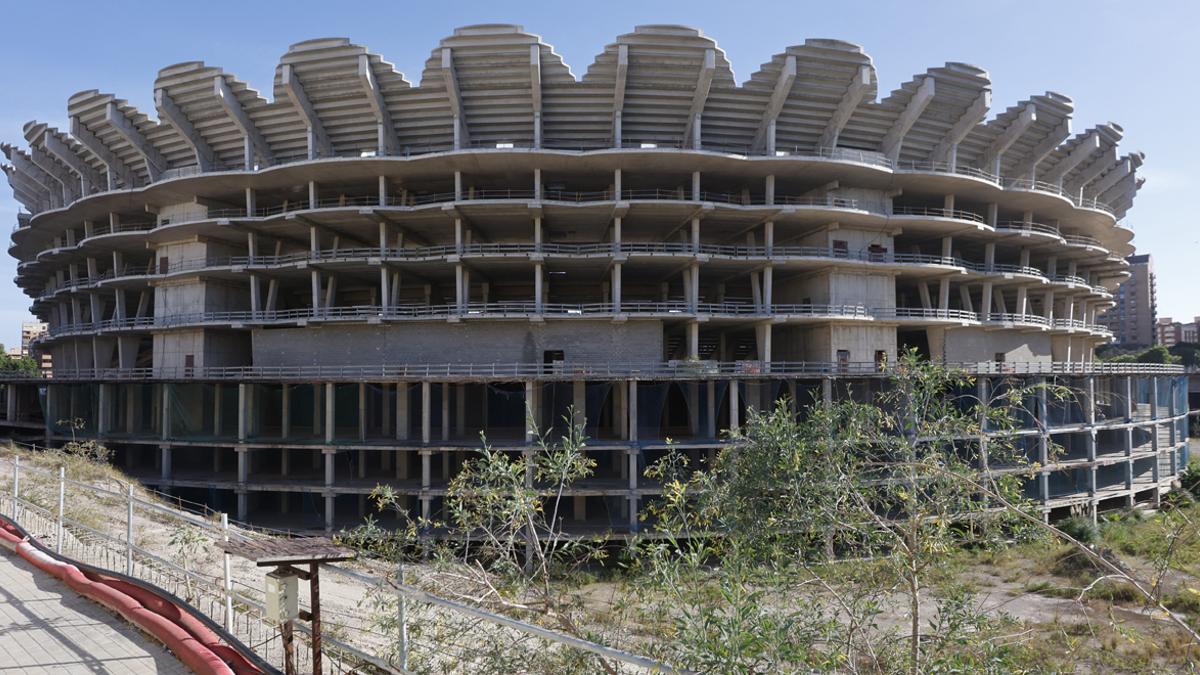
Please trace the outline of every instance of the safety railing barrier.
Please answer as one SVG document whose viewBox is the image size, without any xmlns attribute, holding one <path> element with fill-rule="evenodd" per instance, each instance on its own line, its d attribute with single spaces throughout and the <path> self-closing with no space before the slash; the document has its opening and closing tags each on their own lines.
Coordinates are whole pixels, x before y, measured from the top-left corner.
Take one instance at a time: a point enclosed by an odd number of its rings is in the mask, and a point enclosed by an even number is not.
<svg viewBox="0 0 1200 675">
<path fill-rule="evenodd" d="M 801 316 L 836 319 L 886 319 L 908 318 L 895 313 L 895 308 L 874 308 L 858 305 L 799 304 L 786 303 L 758 304 L 751 302 L 689 302 L 685 300 L 651 301 L 628 299 L 618 302 L 589 302 L 575 303 L 523 301 L 503 301 L 429 305 L 421 304 L 337 306 L 333 307 L 186 313 L 64 324 L 49 327 L 45 335 L 51 338 L 80 334 L 127 330 L 151 330 L 203 325 L 248 324 L 255 325 L 323 321 L 479 318 L 493 317 L 532 316 L 555 317 L 629 315 L 687 317 L 698 315 L 729 316 L 796 317 Z M 1019 273 L 1040 275 L 1040 271 L 1017 267 Z M 969 320 L 964 315 L 954 318 Z"/>
<path fill-rule="evenodd" d="M 906 161 L 895 164 L 895 170 L 905 172 L 956 174 L 981 179 L 996 184 L 1000 184 L 1000 176 L 974 167 L 959 165 L 955 163 L 925 161 L 927 162 Z"/>
<path fill-rule="evenodd" d="M 1034 233 L 1052 236 L 1062 239 L 1061 234 L 1058 228 L 1054 226 L 1034 222 L 1020 221 L 1004 221 L 996 224 L 996 230 L 1006 232 Z"/>
<path fill-rule="evenodd" d="M 896 216 L 906 216 L 927 217 L 946 218 L 969 221 L 977 223 L 986 223 L 985 218 L 979 214 L 959 209 L 952 209 L 929 207 L 919 207 L 899 206 L 893 208 L 892 214 Z"/>
<path fill-rule="evenodd" d="M 1076 285 L 1089 286 L 1088 282 L 1085 278 L 1075 275 L 1055 275 L 1048 278 L 1054 282 Z"/>
<path fill-rule="evenodd" d="M 1115 209 L 1093 197 L 1085 198 L 1069 192 L 1057 184 L 1025 179 L 1008 179 L 977 168 L 942 162 L 894 162 L 881 152 L 846 148 L 778 146 L 772 151 L 748 146 L 711 145 L 693 149 L 683 149 L 677 141 L 628 141 L 622 144 L 622 149 L 714 152 L 736 157 L 764 156 L 802 160 L 820 160 L 858 163 L 893 171 L 952 174 L 976 178 L 1000 185 L 1006 189 L 1039 191 L 1064 197 L 1080 208 L 1095 209 L 1115 215 Z M 157 178 L 156 183 L 204 174 L 237 172 L 254 173 L 301 162 L 329 160 L 396 158 L 409 158 L 449 152 L 478 152 L 482 150 L 504 151 L 529 148 L 531 144 L 523 141 L 501 142 L 489 141 L 456 150 L 451 144 L 426 144 L 403 147 L 392 153 L 381 153 L 377 151 L 346 150 L 327 156 L 310 157 L 308 153 L 274 158 L 272 162 L 246 167 L 217 166 L 203 171 L 196 165 L 168 169 Z M 615 149 L 598 142 L 590 144 L 573 140 L 544 140 L 542 148 L 560 151 L 569 150 L 581 153 L 611 151 Z M 81 199 L 144 189 L 139 186 L 101 191 L 74 199 L 60 207 L 38 210 L 38 212 L 63 210 Z M 263 209 L 258 215 L 270 215 L 288 210 Z M 302 208 L 310 208 L 306 202 Z"/>
<path fill-rule="evenodd" d="M 1104 246 L 1094 237 L 1083 235 L 1067 234 L 1062 237 L 1065 243 L 1069 245 L 1100 248 Z"/>
<path fill-rule="evenodd" d="M 842 364 L 826 362 L 686 361 L 619 363 L 566 362 L 551 364 L 529 363 L 443 363 L 371 365 L 190 367 L 97 368 L 79 369 L 56 368 L 34 374 L 0 372 L 0 380 L 42 381 L 51 380 L 149 381 L 154 380 L 240 380 L 273 381 L 302 379 L 319 381 L 323 379 L 346 380 L 378 379 L 383 380 L 454 378 L 544 378 L 549 377 L 598 378 L 695 378 L 699 369 L 715 376 L 739 376 L 769 372 L 773 375 L 876 374 L 882 372 L 874 362 Z M 1021 373 L 1036 374 L 1072 373 L 1079 374 L 1182 374 L 1186 370 L 1182 366 L 1166 364 L 1094 362 L 1004 362 L 1003 366 Z M 994 370 L 987 362 L 950 362 L 950 367 L 983 375 Z M 1097 326 L 1079 320 L 1055 319 L 1053 325 L 1057 329 L 1078 329 L 1097 330 Z M 914 312 L 913 316 L 937 316 L 941 312 L 957 312 L 961 310 L 914 310 L 898 308 L 900 312 Z M 957 315 L 947 313 L 940 315 L 955 321 Z M 971 320 L 974 313 L 966 312 L 961 319 Z M 748 372 L 746 363 L 754 363 L 753 373 Z"/>
<path fill-rule="evenodd" d="M 994 323 L 1039 326 L 1047 326 L 1051 323 L 1043 316 L 1033 314 L 1007 313 L 1003 313 L 991 312 L 988 317 L 987 322 Z"/>
<path fill-rule="evenodd" d="M 218 542 L 255 540 L 287 534 L 238 523 L 200 504 L 187 504 L 195 513 L 171 505 L 183 501 L 123 482 L 108 486 L 68 475 L 64 467 L 49 471 L 15 455 L 0 458 L 0 473 L 6 485 L 0 490 L 0 510 L 29 533 L 53 544 L 58 553 L 88 565 L 117 572 L 154 585 L 183 599 L 274 666 L 284 665 L 283 644 L 278 627 L 266 620 L 265 593 L 246 580 L 258 581 L 264 572 L 246 565 L 236 571 L 232 556 L 222 552 L 215 561 L 199 552 Z M 390 596 L 382 609 L 395 619 L 388 633 L 383 633 L 368 612 L 330 601 L 337 596 L 326 590 L 322 610 L 322 673 L 331 674 L 368 672 L 407 673 L 415 663 L 434 671 L 466 668 L 482 654 L 497 648 L 488 642 L 501 635 L 507 637 L 514 651 L 536 648 L 546 653 L 565 649 L 602 660 L 620 672 L 681 672 L 662 662 L 443 597 L 409 584 L 404 564 L 397 568 L 367 559 L 352 569 L 347 565 L 322 564 L 322 571 L 340 578 L 339 587 L 362 596 Z M 310 628 L 302 622 L 296 624 L 302 644 L 294 652 L 298 670 L 311 669 Z M 504 654 L 510 664 L 522 656 Z"/>
</svg>

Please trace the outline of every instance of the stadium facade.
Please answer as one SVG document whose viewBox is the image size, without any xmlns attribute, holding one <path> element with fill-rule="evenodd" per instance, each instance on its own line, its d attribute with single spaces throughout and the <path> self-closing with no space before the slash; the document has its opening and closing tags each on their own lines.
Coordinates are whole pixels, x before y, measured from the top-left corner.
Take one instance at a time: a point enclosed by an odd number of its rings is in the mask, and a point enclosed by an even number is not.
<svg viewBox="0 0 1200 675">
<path fill-rule="evenodd" d="M 1078 388 L 1078 402 L 1035 401 L 1022 438 L 1042 469 L 1028 489 L 1047 511 L 1154 502 L 1177 475 L 1186 455 L 1186 384 L 1170 367 L 1092 363 L 1092 350 L 1112 336 L 1098 321 L 1127 270 L 1133 233 L 1122 221 L 1140 185 L 1141 154 L 1119 154 L 1120 126 L 1108 123 L 1073 134 L 1071 99 L 1049 91 L 992 114 L 988 73 L 961 62 L 932 68 L 881 97 L 871 59 L 860 47 L 836 40 L 809 40 L 778 53 L 740 85 L 716 42 L 690 27 L 645 25 L 615 39 L 578 79 L 550 46 L 515 25 L 481 25 L 458 29 L 433 50 L 415 86 L 378 55 L 345 39 L 315 39 L 289 47 L 276 69 L 269 99 L 220 68 L 192 61 L 162 68 L 155 82 L 156 120 L 114 95 L 84 90 L 68 101 L 69 129 L 31 121 L 23 147 L 4 146 L 9 182 L 25 209 L 11 238 L 20 284 L 49 328 L 40 345 L 54 356 L 51 378 L 14 380 L 4 389 L 6 426 L 52 443 L 94 435 L 116 450 L 115 461 L 147 482 L 256 522 L 314 528 L 342 526 L 364 515 L 366 494 L 379 482 L 393 483 L 415 514 L 438 515 L 447 482 L 485 433 L 494 446 L 529 453 L 537 430 L 560 428 L 570 406 L 585 420 L 598 475 L 575 487 L 566 517 L 578 531 L 627 532 L 658 488 L 640 473 L 672 443 L 699 457 L 721 446 L 723 432 L 784 395 L 800 404 L 874 392 L 901 349 L 977 371 L 983 390 L 1002 375 L 1052 380 Z"/>
</svg>

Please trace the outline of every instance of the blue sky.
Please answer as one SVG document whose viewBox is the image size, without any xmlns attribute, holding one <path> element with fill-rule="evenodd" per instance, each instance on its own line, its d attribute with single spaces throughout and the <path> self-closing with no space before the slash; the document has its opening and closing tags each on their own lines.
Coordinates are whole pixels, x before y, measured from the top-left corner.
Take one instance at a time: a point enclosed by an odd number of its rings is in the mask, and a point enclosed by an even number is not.
<svg viewBox="0 0 1200 675">
<path fill-rule="evenodd" d="M 272 2 L 223 0 L 138 2 L 10 1 L 0 11 L 0 23 L 6 27 L 0 53 L 0 140 L 21 142 L 23 123 L 36 118 L 66 129 L 65 104 L 71 93 L 93 88 L 118 94 L 153 115 L 152 82 L 161 66 L 198 59 L 235 73 L 254 87 L 269 92 L 274 66 L 289 44 L 314 37 L 348 37 L 382 55 L 415 82 L 435 43 L 458 26 L 476 23 L 518 23 L 554 46 L 578 77 L 615 36 L 645 23 L 679 23 L 699 27 L 725 50 L 740 83 L 774 54 L 807 38 L 837 38 L 861 44 L 876 62 L 880 92 L 889 91 L 914 74 L 949 61 L 967 62 L 989 70 L 993 85 L 993 114 L 1026 96 L 1052 89 L 1075 99 L 1075 131 L 1112 120 L 1126 128 L 1122 151 L 1144 150 L 1148 158 L 1140 174 L 1148 180 L 1126 220 L 1135 228 L 1138 251 L 1152 253 L 1158 275 L 1159 315 L 1185 319 L 1200 313 L 1200 231 L 1194 217 L 1200 138 L 1195 130 L 1200 101 L 1194 69 L 1200 50 L 1200 2 L 1180 0 L 1131 3 L 1106 0 L 1058 1 L 800 2 L 707 0 L 638 2 L 502 1 L 401 2 L 337 0 Z M 19 323 L 28 317 L 29 300 L 11 283 L 16 261 L 0 252 L 0 343 L 19 341 Z M 6 185 L 0 191 L 0 223 L 15 224 L 17 205 Z"/>
</svg>

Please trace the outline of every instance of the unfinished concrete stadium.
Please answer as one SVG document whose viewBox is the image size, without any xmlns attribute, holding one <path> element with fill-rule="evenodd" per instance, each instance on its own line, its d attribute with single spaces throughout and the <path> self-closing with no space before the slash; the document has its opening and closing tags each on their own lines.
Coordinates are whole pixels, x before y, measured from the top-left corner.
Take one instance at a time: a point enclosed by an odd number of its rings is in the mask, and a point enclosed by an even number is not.
<svg viewBox="0 0 1200 675">
<path fill-rule="evenodd" d="M 687 26 L 640 26 L 606 47 L 580 79 L 541 38 L 509 24 L 459 28 L 432 51 L 416 87 L 379 55 L 345 39 L 317 39 L 290 46 L 277 66 L 269 100 L 230 73 L 196 61 L 165 67 L 154 84 L 157 121 L 112 94 L 84 90 L 68 99 L 69 130 L 31 121 L 23 147 L 4 145 L 9 183 L 25 208 L 11 237 L 19 283 L 50 330 L 39 345 L 53 356 L 52 373 L 8 380 L 3 427 L 54 445 L 78 436 L 103 438 L 120 465 L 149 484 L 260 524 L 322 530 L 359 522 L 376 483 L 391 483 L 416 514 L 438 515 L 448 481 L 484 434 L 495 447 L 532 452 L 535 428 L 561 428 L 570 405 L 584 420 L 598 474 L 574 488 L 567 518 L 574 531 L 625 536 L 639 527 L 639 509 L 659 491 L 641 472 L 673 443 L 695 455 L 714 451 L 748 413 L 788 395 L 795 406 L 876 391 L 901 349 L 977 372 L 981 389 L 1001 375 L 1054 380 L 1082 392 L 1076 402 L 1039 401 L 1022 437 L 1041 473 L 1027 488 L 1047 513 L 1158 501 L 1186 460 L 1186 385 L 1172 366 L 1094 363 L 1092 350 L 1111 336 L 1097 321 L 1125 272 L 1133 234 L 1123 220 L 1140 185 L 1141 154 L 1118 154 L 1122 128 L 1110 123 L 1071 133 L 1072 101 L 1058 92 L 1031 96 L 989 118 L 990 84 L 986 70 L 959 62 L 931 68 L 880 99 L 872 60 L 858 45 L 818 38 L 784 49 L 740 85 L 716 42 Z"/>
</svg>

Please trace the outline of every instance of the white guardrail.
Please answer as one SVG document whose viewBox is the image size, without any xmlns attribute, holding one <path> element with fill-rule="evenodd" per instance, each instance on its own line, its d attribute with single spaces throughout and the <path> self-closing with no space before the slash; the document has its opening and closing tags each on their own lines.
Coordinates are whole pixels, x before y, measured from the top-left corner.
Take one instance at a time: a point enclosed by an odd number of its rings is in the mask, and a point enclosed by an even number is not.
<svg viewBox="0 0 1200 675">
<path fill-rule="evenodd" d="M 283 667 L 283 644 L 279 628 L 266 620 L 263 590 L 243 582 L 233 574 L 231 556 L 225 553 L 220 573 L 189 568 L 170 559 L 170 540 L 228 541 L 287 535 L 242 524 L 232 528 L 228 516 L 198 504 L 190 504 L 198 513 L 167 505 L 182 500 L 140 488 L 150 499 L 139 497 L 133 484 L 121 484 L 114 489 L 68 476 L 62 466 L 56 471 L 31 465 L 16 455 L 0 458 L 0 476 L 7 477 L 0 491 L 0 511 L 62 555 L 99 568 L 112 570 L 157 586 L 189 602 L 272 665 Z M 395 610 L 395 632 L 386 636 L 363 622 L 362 611 L 339 613 L 328 590 L 323 593 L 322 671 L 331 674 L 350 673 L 471 672 L 471 666 L 485 651 L 494 652 L 496 631 L 506 633 L 515 652 L 532 654 L 536 650 L 569 650 L 601 660 L 618 672 L 682 672 L 655 660 L 434 595 L 408 583 L 397 583 L 405 573 L 401 563 L 395 577 L 375 575 L 327 563 L 321 570 L 362 586 L 363 598 L 387 592 L 394 596 L 387 605 Z M 472 636 L 459 631 L 419 630 L 422 621 L 436 621 L 439 615 L 467 623 L 480 636 L 476 644 L 469 644 Z M 312 670 L 308 626 L 296 622 L 302 648 L 295 649 L 297 671 Z M 70 514 L 67 506 L 86 495 L 93 518 Z M 520 656 L 510 655 L 507 662 L 519 666 Z M 167 532 L 141 531 L 154 524 Z"/>
</svg>

